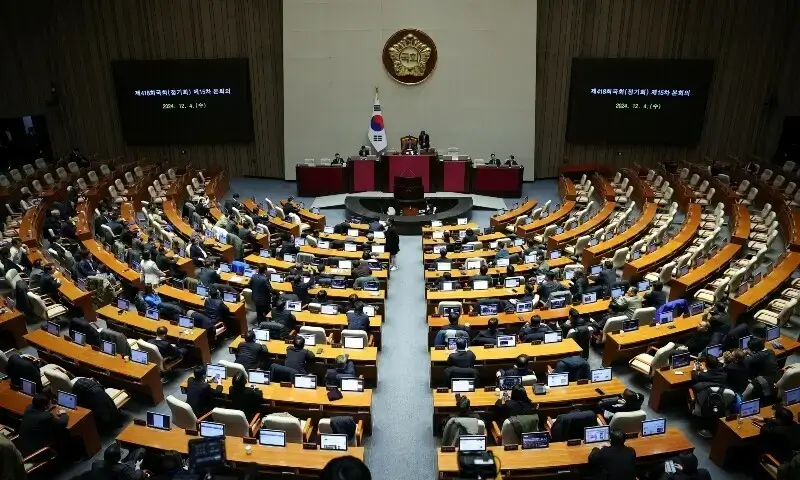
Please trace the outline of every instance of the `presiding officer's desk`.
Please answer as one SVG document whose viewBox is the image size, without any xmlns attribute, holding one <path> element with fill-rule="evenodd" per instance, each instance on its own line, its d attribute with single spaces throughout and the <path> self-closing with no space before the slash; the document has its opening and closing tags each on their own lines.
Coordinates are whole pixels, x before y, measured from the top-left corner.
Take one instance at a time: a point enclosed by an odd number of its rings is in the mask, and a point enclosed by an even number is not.
<svg viewBox="0 0 800 480">
<path fill-rule="evenodd" d="M 506 233 L 504 227 L 514 223 L 519 216 L 528 215 L 533 211 L 537 204 L 537 200 L 527 200 L 515 208 L 500 214 L 492 216 L 490 220 L 490 226 L 497 232 L 499 229 L 502 233 Z"/>
<path fill-rule="evenodd" d="M 38 356 L 50 363 L 56 364 L 75 375 L 93 377 L 105 386 L 126 390 L 132 395 L 136 395 L 147 398 L 150 403 L 157 404 L 164 399 L 163 387 L 158 366 L 153 363 L 146 365 L 139 364 L 125 359 L 120 355 L 111 356 L 95 350 L 89 345 L 81 346 L 67 340 L 63 337 L 57 337 L 40 329 L 27 333 L 25 339 L 29 345 L 38 352 Z"/>
<path fill-rule="evenodd" d="M 477 384 L 482 385 L 494 384 L 497 370 L 511 368 L 519 355 L 527 355 L 530 360 L 529 367 L 539 374 L 543 374 L 548 366 L 552 366 L 560 360 L 571 356 L 580 355 L 582 351 L 581 347 L 571 338 L 565 338 L 562 342 L 547 344 L 518 343 L 515 347 L 493 348 L 485 348 L 481 346 L 472 346 L 468 348 L 476 355 L 475 368 L 478 372 Z M 441 350 L 430 348 L 431 363 L 430 384 L 432 388 L 445 386 L 449 387 L 444 369 L 448 368 L 447 360 L 452 351 L 447 349 Z"/>
<path fill-rule="evenodd" d="M 656 371 L 652 378 L 652 388 L 649 397 L 649 405 L 655 411 L 659 411 L 665 405 L 668 398 L 677 394 L 682 393 L 693 385 L 691 374 L 693 369 L 694 361 L 689 365 L 678 369 L 660 370 Z M 789 357 L 800 349 L 800 344 L 797 340 L 782 335 L 778 340 L 784 349 L 777 349 L 772 346 L 771 342 L 765 342 L 765 348 L 773 351 L 777 359 L 780 366 L 784 365 Z"/>
<path fill-rule="evenodd" d="M 363 461 L 364 455 L 364 447 L 348 447 L 348 451 L 314 450 L 306 450 L 301 443 L 287 443 L 285 448 L 265 446 L 255 444 L 249 445 L 251 452 L 247 454 L 243 438 L 226 436 L 225 441 L 226 458 L 231 463 L 245 469 L 254 464 L 258 466 L 259 473 L 274 478 L 288 476 L 296 476 L 300 478 L 319 478 L 320 472 L 330 460 L 347 455 L 356 457 Z M 120 432 L 116 439 L 121 445 L 130 448 L 144 448 L 158 454 L 169 451 L 176 451 L 184 456 L 188 455 L 188 441 L 201 437 L 187 435 L 183 429 L 161 430 L 131 423 Z"/>
<path fill-rule="evenodd" d="M 702 319 L 703 314 L 693 316 L 675 318 L 673 322 L 663 325 L 640 325 L 638 330 L 627 332 L 617 332 L 608 334 L 603 347 L 602 365 L 609 366 L 620 360 L 627 360 L 647 351 L 650 346 L 660 347 L 671 341 L 676 341 L 695 332 Z"/>
<path fill-rule="evenodd" d="M 645 254 L 635 260 L 630 260 L 626 262 L 623 268 L 623 278 L 627 280 L 640 277 L 649 272 L 653 271 L 672 260 L 681 251 L 690 244 L 700 227 L 702 211 L 701 206 L 693 203 L 689 205 L 681 230 L 665 244 L 656 249 L 654 252 Z"/>
<path fill-rule="evenodd" d="M 644 208 L 640 216 L 633 225 L 610 239 L 600 242 L 596 245 L 585 248 L 582 253 L 582 266 L 587 270 L 593 265 L 598 264 L 603 258 L 612 256 L 616 250 L 632 244 L 638 239 L 647 233 L 655 218 L 657 207 L 655 203 L 647 203 Z"/>
<path fill-rule="evenodd" d="M 161 285 L 155 290 L 159 295 L 178 302 L 186 307 L 203 312 L 206 298 L 191 292 L 168 285 Z M 244 302 L 232 303 L 226 303 L 232 318 L 226 324 L 228 328 L 233 327 L 236 333 L 245 333 L 248 329 Z"/>
<path fill-rule="evenodd" d="M 347 329 L 348 323 L 347 316 L 344 312 L 332 315 L 317 313 L 313 313 L 307 310 L 303 310 L 300 312 L 292 312 L 295 317 L 299 327 L 304 325 L 324 328 L 327 334 L 335 333 L 334 338 L 337 343 L 341 343 L 340 331 Z M 377 315 L 370 318 L 370 325 L 367 334 L 373 338 L 374 346 L 380 350 L 382 345 L 382 337 L 381 332 L 382 322 L 382 315 Z M 271 313 L 266 316 L 272 317 Z"/>
<path fill-rule="evenodd" d="M 780 288 L 790 280 L 792 273 L 800 267 L 800 253 L 791 251 L 786 253 L 786 256 L 775 264 L 775 268 L 758 282 L 750 287 L 747 292 L 730 300 L 729 314 L 731 318 L 736 318 L 760 304 L 766 301 Z"/>
<path fill-rule="evenodd" d="M 736 259 L 743 246 L 732 243 L 728 243 L 717 251 L 715 255 L 705 261 L 701 266 L 693 268 L 685 275 L 678 277 L 673 277 L 670 281 L 670 290 L 669 299 L 674 300 L 683 297 L 691 291 L 703 287 L 707 281 L 717 274 L 726 270 L 730 262 Z"/>
<path fill-rule="evenodd" d="M 72 441 L 76 441 L 82 444 L 86 458 L 90 458 L 100 451 L 101 444 L 95 420 L 91 410 L 78 406 L 75 410 L 64 409 L 68 417 L 67 427 Z M 7 379 L 0 382 L 0 411 L 20 421 L 23 415 L 32 402 L 32 397 L 24 394 L 11 388 L 10 381 Z"/>
<path fill-rule="evenodd" d="M 194 358 L 197 363 L 209 363 L 211 359 L 211 351 L 207 331 L 202 328 L 185 329 L 167 320 L 153 320 L 129 310 L 121 312 L 115 305 L 107 305 L 100 308 L 97 312 L 100 317 L 104 319 L 109 326 L 130 338 L 149 340 L 155 337 L 156 328 L 163 327 L 167 328 L 167 338 L 178 346 L 189 348 L 189 357 Z"/>
<path fill-rule="evenodd" d="M 356 375 L 363 376 L 366 388 L 375 388 L 377 384 L 377 361 L 378 353 L 377 348 L 368 346 L 363 349 L 346 349 L 328 344 L 305 347 L 315 355 L 315 363 L 308 365 L 309 374 L 316 374 L 318 378 L 318 383 L 322 383 L 327 369 L 335 368 L 335 360 L 337 356 L 345 354 L 349 355 L 349 360 L 354 362 L 356 369 Z M 287 348 L 291 346 L 291 343 L 287 343 L 282 340 L 271 340 L 267 342 L 259 342 L 267 346 L 270 357 L 278 359 L 281 364 L 285 361 Z M 240 336 L 235 338 L 229 346 L 229 351 L 234 354 L 244 338 Z"/>
<path fill-rule="evenodd" d="M 744 418 L 740 426 L 736 418 L 728 420 L 724 417 L 718 419 L 717 428 L 712 441 L 709 455 L 711 460 L 720 467 L 724 467 L 729 458 L 733 457 L 735 453 L 741 453 L 743 458 L 754 458 L 753 449 L 759 447 L 759 437 L 761 430 L 753 424 L 752 418 Z M 765 418 L 773 417 L 774 409 L 772 405 L 761 406 L 759 415 Z M 793 413 L 795 417 L 800 413 L 800 404 L 795 404 L 788 407 Z"/>
<path fill-rule="evenodd" d="M 490 447 L 500 467 L 503 480 L 527 478 L 568 480 L 591 477 L 588 460 L 590 452 L 600 444 L 583 444 L 576 446 L 568 446 L 566 442 L 550 443 L 548 449 L 541 451 L 521 450 L 504 451 L 503 447 Z M 625 444 L 636 451 L 637 466 L 647 466 L 676 457 L 679 453 L 694 450 L 694 445 L 677 428 L 668 428 L 665 434 L 627 440 Z M 437 455 L 438 480 L 454 480 L 459 478 L 458 452 L 442 452 L 438 450 Z"/>
<path fill-rule="evenodd" d="M 363 421 L 365 434 L 370 435 L 372 430 L 371 415 L 372 390 L 366 389 L 362 392 L 341 391 L 343 398 L 333 401 L 328 399 L 326 386 L 321 384 L 315 389 L 284 387 L 277 383 L 266 385 L 248 383 L 248 386 L 262 391 L 264 401 L 260 411 L 267 414 L 287 412 L 300 419 L 312 418 L 316 425 L 320 419 L 340 415 L 352 416 L 356 422 Z M 224 396 L 220 406 L 226 408 L 227 396 L 233 380 L 229 377 L 220 382 L 223 388 Z M 182 393 L 186 394 L 187 382 L 185 379 L 180 385 Z"/>
<path fill-rule="evenodd" d="M 576 409 L 593 409 L 603 399 L 620 395 L 627 388 L 617 377 L 609 381 L 579 385 L 575 382 L 570 382 L 569 386 L 564 387 L 548 388 L 546 395 L 535 395 L 530 387 L 524 387 L 532 401 L 538 405 L 537 411 L 542 421 L 545 415 L 553 418 L 562 413 Z M 497 419 L 493 411 L 493 407 L 498 399 L 499 391 L 486 391 L 479 387 L 473 392 L 466 392 L 460 394 L 470 399 L 470 412 L 480 415 L 488 427 L 492 421 Z M 458 413 L 455 397 L 453 392 L 441 393 L 433 390 L 433 432 L 440 435 L 444 420 L 450 415 Z M 602 395 L 595 390 L 602 389 Z M 543 384 L 545 379 L 540 380 Z"/>
</svg>

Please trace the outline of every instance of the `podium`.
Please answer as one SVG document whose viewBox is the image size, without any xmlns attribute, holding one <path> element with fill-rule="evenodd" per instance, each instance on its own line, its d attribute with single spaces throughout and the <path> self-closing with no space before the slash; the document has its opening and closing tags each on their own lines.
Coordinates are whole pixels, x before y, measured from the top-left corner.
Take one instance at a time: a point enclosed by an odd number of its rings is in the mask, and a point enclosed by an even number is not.
<svg viewBox="0 0 800 480">
<path fill-rule="evenodd" d="M 424 205 L 424 191 L 421 177 L 415 176 L 407 177 L 397 176 L 393 180 L 394 188 L 394 198 L 401 210 L 403 216 L 413 216 L 418 214 L 421 205 Z"/>
<path fill-rule="evenodd" d="M 422 183 L 423 191 L 427 193 L 432 191 L 431 173 L 433 169 L 431 163 L 437 162 L 435 154 L 409 155 L 392 154 L 385 156 L 382 162 L 382 167 L 385 171 L 382 177 L 386 179 L 386 186 L 381 190 L 389 192 L 394 192 L 395 188 L 394 182 L 395 178 L 409 172 L 415 176 L 419 177 Z"/>
<path fill-rule="evenodd" d="M 352 174 L 352 184 L 351 193 L 371 191 L 378 190 L 376 183 L 376 167 L 377 157 L 373 156 L 362 157 L 354 156 L 348 159 Z"/>
</svg>

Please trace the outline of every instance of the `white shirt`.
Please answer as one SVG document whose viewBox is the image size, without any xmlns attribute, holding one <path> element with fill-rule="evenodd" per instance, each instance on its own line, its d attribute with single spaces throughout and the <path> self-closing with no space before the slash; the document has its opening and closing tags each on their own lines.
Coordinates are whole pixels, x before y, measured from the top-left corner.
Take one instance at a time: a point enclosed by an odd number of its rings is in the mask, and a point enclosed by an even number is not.
<svg viewBox="0 0 800 480">
<path fill-rule="evenodd" d="M 21 247 L 19 248 L 12 246 L 10 249 L 10 257 L 13 262 L 19 265 L 21 262 L 23 253 L 27 254 L 28 252 L 27 246 L 21 244 Z"/>
<path fill-rule="evenodd" d="M 141 262 L 141 267 L 142 277 L 145 284 L 158 285 L 161 277 L 165 277 L 167 275 L 159 269 L 156 264 L 154 260 L 146 260 Z"/>
</svg>

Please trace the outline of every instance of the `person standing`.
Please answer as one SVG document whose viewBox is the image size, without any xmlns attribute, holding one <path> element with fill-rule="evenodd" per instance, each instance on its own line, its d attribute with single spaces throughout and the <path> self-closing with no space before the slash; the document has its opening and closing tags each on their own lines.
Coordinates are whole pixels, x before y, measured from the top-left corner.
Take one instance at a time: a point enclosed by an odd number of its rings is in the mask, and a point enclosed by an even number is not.
<svg viewBox="0 0 800 480">
<path fill-rule="evenodd" d="M 390 255 L 390 270 L 394 271 L 398 269 L 397 260 L 397 255 L 400 251 L 399 240 L 399 236 L 396 230 L 393 220 L 390 218 L 387 222 L 387 229 L 385 233 L 386 245 L 386 249 Z"/>
<path fill-rule="evenodd" d="M 257 273 L 252 276 L 250 280 L 249 287 L 252 292 L 252 298 L 256 308 L 256 324 L 266 321 L 266 315 L 270 313 L 272 293 L 272 288 L 268 277 L 266 276 L 267 270 L 266 264 L 259 264 Z"/>
</svg>

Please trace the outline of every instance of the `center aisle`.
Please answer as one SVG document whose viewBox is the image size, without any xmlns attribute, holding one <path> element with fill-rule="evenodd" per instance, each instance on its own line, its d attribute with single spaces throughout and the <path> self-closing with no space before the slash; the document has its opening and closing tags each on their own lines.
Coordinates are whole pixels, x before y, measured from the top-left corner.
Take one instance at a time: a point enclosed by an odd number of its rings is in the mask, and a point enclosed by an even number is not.
<svg viewBox="0 0 800 480">
<path fill-rule="evenodd" d="M 383 345 L 378 362 L 379 382 L 373 398 L 373 428 L 367 462 L 374 478 L 410 478 L 429 479 L 435 477 L 435 443 L 431 432 L 432 396 L 429 386 L 429 355 L 428 351 L 421 240 L 420 236 L 400 236 L 399 270 L 391 272 L 390 294 L 386 304 L 386 323 L 382 326 Z"/>
</svg>

